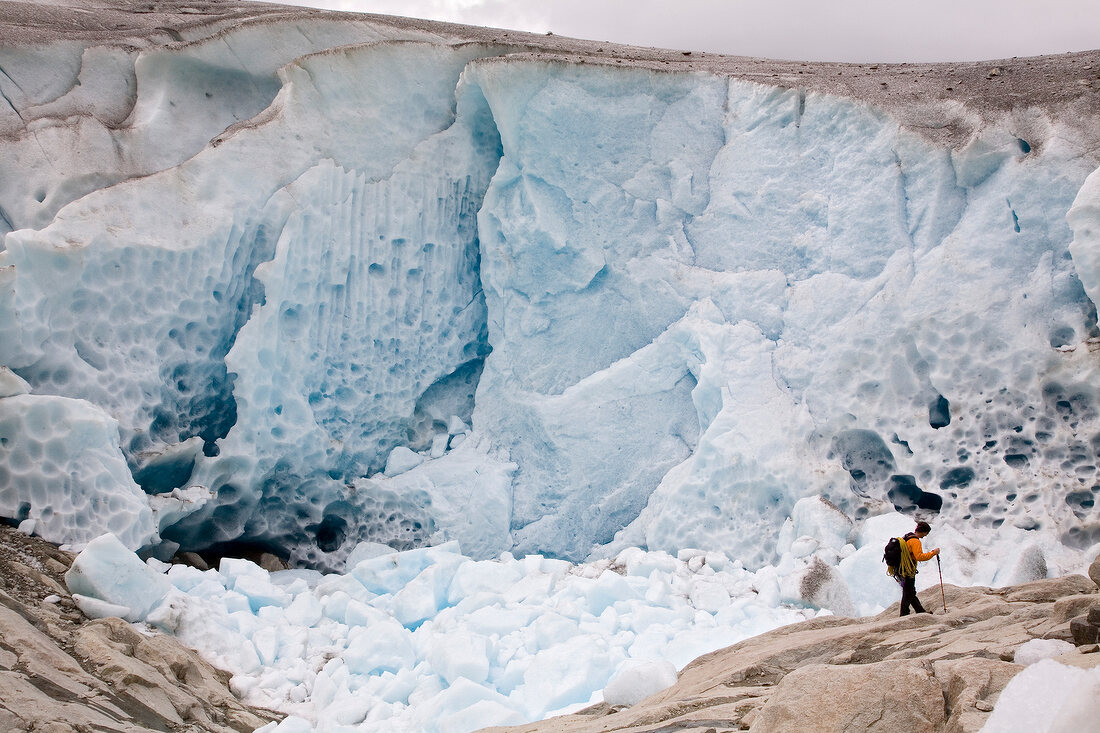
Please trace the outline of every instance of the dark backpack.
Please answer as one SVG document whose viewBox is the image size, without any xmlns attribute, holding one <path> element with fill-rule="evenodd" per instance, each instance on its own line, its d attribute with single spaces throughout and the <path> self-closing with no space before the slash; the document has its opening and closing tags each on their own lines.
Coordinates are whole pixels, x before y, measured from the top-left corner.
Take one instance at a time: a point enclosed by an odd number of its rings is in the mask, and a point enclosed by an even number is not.
<svg viewBox="0 0 1100 733">
<path fill-rule="evenodd" d="M 898 537 L 891 537 L 885 546 L 884 551 L 883 560 L 890 568 L 896 568 L 900 565 L 902 548 Z"/>
</svg>

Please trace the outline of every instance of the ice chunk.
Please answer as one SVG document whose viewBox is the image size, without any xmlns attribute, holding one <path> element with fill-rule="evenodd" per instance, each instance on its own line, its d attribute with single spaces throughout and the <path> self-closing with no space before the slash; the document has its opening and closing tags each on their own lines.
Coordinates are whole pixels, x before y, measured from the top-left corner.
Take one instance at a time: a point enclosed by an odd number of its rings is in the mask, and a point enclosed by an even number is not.
<svg viewBox="0 0 1100 733">
<path fill-rule="evenodd" d="M 438 730 L 442 733 L 464 733 L 468 731 L 491 727 L 520 725 L 527 722 L 522 714 L 506 703 L 498 699 L 482 699 L 472 703 L 442 718 L 439 722 Z"/>
<path fill-rule="evenodd" d="M 1094 666 L 1089 672 L 1091 678 L 1078 676 L 1074 686 L 1069 690 L 1064 702 L 1050 721 L 1050 733 L 1100 733 L 1100 723 L 1096 716 L 1095 701 L 1100 694 L 1100 674 Z"/>
<path fill-rule="evenodd" d="M 488 726 L 514 724 L 526 722 L 522 715 L 517 711 L 508 698 L 461 677 L 456 682 L 432 697 L 416 705 L 417 730 L 427 733 L 462 733 Z"/>
<path fill-rule="evenodd" d="M 366 495 L 375 494 L 414 497 L 425 505 L 425 509 L 442 538 L 458 541 L 466 553 L 475 558 L 494 557 L 513 546 L 509 519 L 510 513 L 512 482 L 516 464 L 504 458 L 491 443 L 476 436 L 462 442 L 441 458 L 424 462 L 411 470 L 391 478 L 376 476 L 354 482 L 356 491 Z"/>
<path fill-rule="evenodd" d="M 394 595 L 392 601 L 392 610 L 394 617 L 405 626 L 414 627 L 423 621 L 434 616 L 445 601 L 450 580 L 453 576 L 454 562 L 447 564 L 436 564 L 424 570 Z"/>
<path fill-rule="evenodd" d="M 270 573 L 271 581 L 291 593 L 298 594 L 307 589 L 314 589 L 327 577 L 319 571 L 306 568 L 293 568 L 295 569 L 277 570 Z"/>
<path fill-rule="evenodd" d="M 125 619 L 132 621 L 142 620 L 172 588 L 166 576 L 151 569 L 113 535 L 105 534 L 91 541 L 77 556 L 64 578 L 71 592 L 126 608 Z"/>
<path fill-rule="evenodd" d="M 386 476 L 392 477 L 403 473 L 419 465 L 424 461 L 424 457 L 403 446 L 399 446 L 392 450 L 387 460 L 384 472 Z"/>
<path fill-rule="evenodd" d="M 1013 660 L 1017 664 L 1028 666 L 1045 659 L 1056 657 L 1060 655 L 1076 651 L 1076 647 L 1072 643 L 1057 639 L 1033 639 L 1026 642 L 1016 649 Z"/>
<path fill-rule="evenodd" d="M 93 619 L 113 617 L 133 619 L 133 611 L 127 606 L 112 603 L 99 599 L 73 592 L 72 597 L 84 615 Z"/>
<path fill-rule="evenodd" d="M 605 570 L 596 581 L 586 592 L 586 599 L 591 613 L 598 616 L 607 608 L 619 602 L 640 598 L 642 594 L 628 578 L 611 570 Z"/>
<path fill-rule="evenodd" d="M 349 634 L 349 643 L 343 654 L 344 661 L 350 671 L 356 674 L 366 675 L 382 671 L 396 672 L 414 665 L 417 659 L 410 632 L 397 622 L 392 620 L 380 619 L 366 627 L 355 627 Z"/>
<path fill-rule="evenodd" d="M 871 614 L 879 611 L 900 598 L 900 589 L 896 581 L 886 573 L 886 566 L 882 559 L 884 548 L 874 544 L 868 544 L 842 560 L 836 568 L 846 584 L 851 601 L 861 614 Z M 923 573 L 918 579 L 924 578 Z M 881 544 L 885 545 L 886 539 Z"/>
<path fill-rule="evenodd" d="M 840 509 L 830 502 L 819 496 L 802 498 L 795 503 L 791 516 L 793 523 L 793 535 L 797 538 L 808 536 L 818 541 L 820 545 L 839 551 L 849 540 L 849 535 L 853 532 L 854 524 Z"/>
<path fill-rule="evenodd" d="M 430 457 L 434 459 L 442 457 L 445 453 L 448 447 L 450 439 L 450 436 L 445 434 L 439 434 L 433 437 L 433 438 L 430 450 Z"/>
<path fill-rule="evenodd" d="M 438 546 L 380 555 L 362 560 L 349 572 L 370 591 L 377 594 L 396 593 L 402 589 L 425 569 L 438 562 L 449 564 L 454 563 L 459 564 L 466 559 L 460 554 L 458 542 L 449 542 Z"/>
<path fill-rule="evenodd" d="M 456 570 L 449 589 L 448 602 L 455 605 L 464 598 L 480 593 L 499 595 L 525 574 L 519 563 L 514 561 L 481 561 L 461 564 Z"/>
<path fill-rule="evenodd" d="M 514 697 L 522 702 L 525 710 L 531 718 L 538 718 L 548 711 L 589 700 L 592 691 L 602 689 L 625 655 L 619 647 L 610 647 L 604 638 L 582 634 L 540 650 L 533 657 L 523 675 L 523 683 L 515 690 Z"/>
<path fill-rule="evenodd" d="M 174 489 L 166 493 L 150 495 L 148 501 L 159 531 L 174 524 L 184 517 L 202 509 L 211 498 L 211 492 L 203 486 L 192 486 L 185 489 Z"/>
<path fill-rule="evenodd" d="M 858 609 L 854 604 L 845 578 L 836 568 L 824 562 L 817 556 L 813 556 L 808 562 L 802 560 L 799 564 L 799 569 L 784 576 L 780 582 L 783 600 L 807 603 L 822 609 L 826 609 L 838 615 L 853 616 L 858 615 Z M 784 568 L 784 564 L 780 563 L 780 569 Z"/>
<path fill-rule="evenodd" d="M 0 398 L 10 397 L 18 395 L 28 394 L 32 391 L 30 385 L 6 366 L 0 366 Z"/>
<path fill-rule="evenodd" d="M 1097 732 L 1100 728 L 1095 712 L 1095 701 L 1100 695 L 1100 668 L 1085 670 L 1060 664 L 1050 659 L 1043 659 L 1029 666 L 1010 680 L 998 698 L 994 709 L 982 729 L 982 733 L 1009 733 L 1022 730 L 1044 733 Z"/>
<path fill-rule="evenodd" d="M 291 596 L 273 583 L 268 572 L 249 560 L 237 558 L 223 558 L 219 565 L 219 572 L 226 580 L 229 587 L 247 598 L 251 610 L 256 611 L 265 606 L 288 606 L 292 600 Z"/>
<path fill-rule="evenodd" d="M 452 415 L 448 420 L 447 425 L 448 434 L 453 436 L 464 433 L 469 430 L 469 426 L 461 418 L 456 415 Z"/>
<path fill-rule="evenodd" d="M 433 643 L 426 658 L 433 668 L 449 685 L 454 684 L 460 677 L 479 684 L 484 683 L 488 678 L 490 666 L 487 641 L 485 637 L 461 630 L 444 635 Z"/>
<path fill-rule="evenodd" d="M 858 532 L 857 548 L 870 546 L 882 549 L 891 537 L 900 537 L 909 532 L 913 531 L 915 520 L 908 516 L 894 512 L 869 517 L 864 520 Z"/>
<path fill-rule="evenodd" d="M 642 700 L 675 684 L 677 680 L 677 670 L 670 662 L 658 659 L 628 659 L 621 663 L 603 690 L 603 701 L 610 705 L 634 705 Z"/>
<path fill-rule="evenodd" d="M 361 561 L 394 553 L 394 549 L 387 545 L 374 542 L 359 542 L 348 556 L 346 563 L 349 569 L 354 567 Z"/>
<path fill-rule="evenodd" d="M 257 730 L 257 733 L 312 733 L 313 727 L 307 719 L 298 716 L 290 715 L 277 723 L 273 722 Z"/>
<path fill-rule="evenodd" d="M 287 623 L 299 627 L 315 627 L 323 617 L 323 608 L 321 603 L 312 593 L 304 592 L 296 596 L 286 609 L 285 616 Z"/>
<path fill-rule="evenodd" d="M 730 601 L 730 594 L 721 583 L 707 578 L 697 578 L 691 581 L 689 597 L 695 608 L 709 612 L 715 613 L 729 605 Z"/>
<path fill-rule="evenodd" d="M 655 571 L 670 573 L 675 572 L 679 567 L 677 560 L 666 552 L 658 551 L 647 552 L 639 548 L 630 548 L 619 555 L 619 561 L 625 565 L 628 575 L 642 577 L 648 577 Z"/>
</svg>

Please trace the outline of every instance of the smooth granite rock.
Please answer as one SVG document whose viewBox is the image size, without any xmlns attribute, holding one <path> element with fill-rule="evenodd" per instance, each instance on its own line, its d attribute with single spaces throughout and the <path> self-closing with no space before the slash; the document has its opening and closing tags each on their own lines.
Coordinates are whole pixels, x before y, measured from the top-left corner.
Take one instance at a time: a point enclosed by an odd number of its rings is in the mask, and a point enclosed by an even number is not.
<svg viewBox="0 0 1100 733">
<path fill-rule="evenodd" d="M 62 580 L 74 557 L 39 539 L 25 536 L 9 526 L 0 525 L 0 731 L 7 733 L 135 733 L 174 731 L 182 733 L 249 733 L 282 715 L 244 706 L 228 688 L 228 674 L 216 669 L 167 635 L 139 633 L 135 626 L 115 617 L 89 621 L 78 609 Z"/>
</svg>

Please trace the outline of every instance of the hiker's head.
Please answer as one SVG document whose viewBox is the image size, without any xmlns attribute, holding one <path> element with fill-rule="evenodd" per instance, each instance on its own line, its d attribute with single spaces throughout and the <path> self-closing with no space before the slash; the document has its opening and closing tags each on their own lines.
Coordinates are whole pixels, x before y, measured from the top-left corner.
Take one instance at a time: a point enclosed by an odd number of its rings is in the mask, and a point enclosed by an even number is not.
<svg viewBox="0 0 1100 733">
<path fill-rule="evenodd" d="M 928 523 L 923 521 L 918 521 L 914 533 L 922 537 L 926 535 L 931 531 L 931 527 Z"/>
</svg>

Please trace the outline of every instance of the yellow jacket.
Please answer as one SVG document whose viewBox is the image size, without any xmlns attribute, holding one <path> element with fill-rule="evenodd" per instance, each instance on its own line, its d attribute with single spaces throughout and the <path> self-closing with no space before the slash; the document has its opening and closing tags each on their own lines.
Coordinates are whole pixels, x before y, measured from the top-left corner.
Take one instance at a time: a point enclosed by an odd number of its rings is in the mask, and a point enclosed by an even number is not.
<svg viewBox="0 0 1100 733">
<path fill-rule="evenodd" d="M 914 536 L 907 539 L 906 546 L 914 561 L 926 561 L 936 556 L 934 552 L 924 552 L 921 543 L 920 538 Z"/>
<path fill-rule="evenodd" d="M 915 536 L 900 537 L 902 549 L 899 568 L 888 568 L 888 573 L 903 578 L 913 578 L 917 573 L 917 562 L 928 560 L 935 556 L 935 552 L 924 552 L 919 538 Z"/>
</svg>

